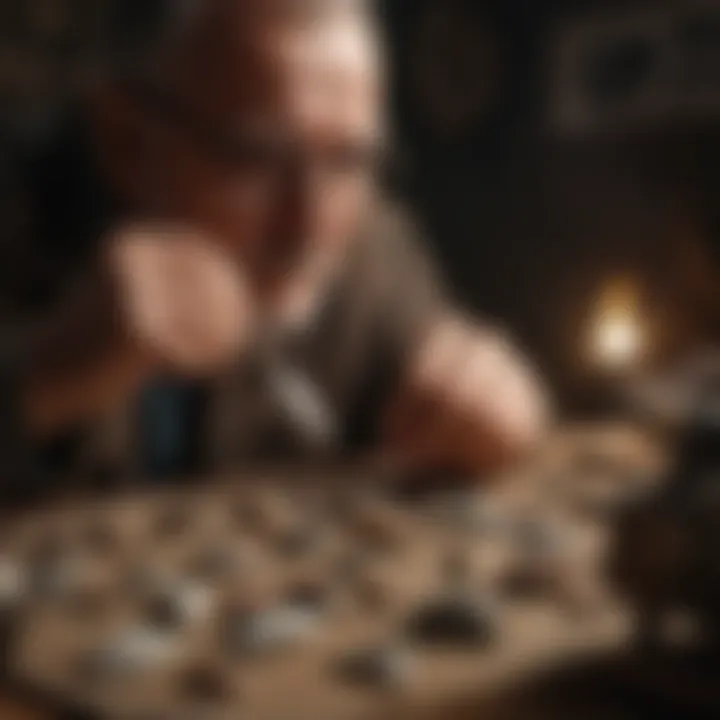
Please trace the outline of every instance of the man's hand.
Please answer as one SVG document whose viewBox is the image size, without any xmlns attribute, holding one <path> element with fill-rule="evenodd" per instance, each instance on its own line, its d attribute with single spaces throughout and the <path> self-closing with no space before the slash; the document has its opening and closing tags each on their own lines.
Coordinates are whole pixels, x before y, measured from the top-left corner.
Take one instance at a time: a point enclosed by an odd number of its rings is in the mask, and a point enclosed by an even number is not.
<svg viewBox="0 0 720 720">
<path fill-rule="evenodd" d="M 214 372 L 237 356 L 249 336 L 252 316 L 250 299 L 246 284 L 234 262 L 213 244 L 196 233 L 174 229 L 149 231 L 141 228 L 120 231 L 109 243 L 107 255 L 108 268 L 117 289 L 117 301 L 122 323 L 123 340 L 130 342 L 139 354 L 158 367 L 194 375 Z"/>
<path fill-rule="evenodd" d="M 388 411 L 384 428 L 386 449 L 405 465 L 418 470 L 448 470 L 466 473 L 480 473 L 493 471 L 527 451 L 537 442 L 547 421 L 548 408 L 536 376 L 500 337 L 457 320 L 447 320 L 437 325 L 412 361 L 400 391 Z"/>
<path fill-rule="evenodd" d="M 39 436 L 54 432 L 72 423 L 108 410 L 131 396 L 148 376 L 161 370 L 199 376 L 215 372 L 238 355 L 249 338 L 253 314 L 246 284 L 237 267 L 216 245 L 198 233 L 182 229 L 137 226 L 120 229 L 108 238 L 96 268 L 83 286 L 47 320 L 34 336 L 29 353 L 26 402 L 30 427 Z"/>
</svg>

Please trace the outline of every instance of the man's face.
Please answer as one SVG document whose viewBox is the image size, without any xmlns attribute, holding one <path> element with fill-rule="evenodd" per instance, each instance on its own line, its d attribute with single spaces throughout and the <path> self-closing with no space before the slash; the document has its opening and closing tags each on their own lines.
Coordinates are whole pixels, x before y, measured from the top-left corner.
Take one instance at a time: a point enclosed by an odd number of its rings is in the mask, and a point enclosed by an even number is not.
<svg viewBox="0 0 720 720">
<path fill-rule="evenodd" d="M 170 73 L 176 78 L 158 91 L 156 104 L 136 99 L 144 149 L 130 173 L 130 194 L 141 213 L 190 224 L 215 235 L 242 262 L 261 296 L 272 298 L 292 292 L 315 293 L 338 265 L 356 231 L 370 193 L 381 131 L 379 87 L 372 41 L 365 27 L 353 17 L 328 17 L 312 23 L 274 17 L 233 17 L 231 13 L 219 24 L 217 18 L 178 54 Z"/>
</svg>

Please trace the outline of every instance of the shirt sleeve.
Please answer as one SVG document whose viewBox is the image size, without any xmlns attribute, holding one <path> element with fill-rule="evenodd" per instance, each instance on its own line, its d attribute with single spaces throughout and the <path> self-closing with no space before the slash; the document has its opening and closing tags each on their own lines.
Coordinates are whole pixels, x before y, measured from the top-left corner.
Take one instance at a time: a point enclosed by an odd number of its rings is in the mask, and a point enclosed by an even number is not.
<svg viewBox="0 0 720 720">
<path fill-rule="evenodd" d="M 437 264 L 433 258 L 429 245 L 406 214 L 394 208 L 379 219 L 365 250 L 362 287 L 356 292 L 365 294 L 371 309 L 365 336 L 367 346 L 362 370 L 347 422 L 347 446 L 352 449 L 365 449 L 376 442 L 383 412 L 399 384 L 403 370 L 419 344 L 439 317 L 445 313 L 451 304 Z"/>
</svg>

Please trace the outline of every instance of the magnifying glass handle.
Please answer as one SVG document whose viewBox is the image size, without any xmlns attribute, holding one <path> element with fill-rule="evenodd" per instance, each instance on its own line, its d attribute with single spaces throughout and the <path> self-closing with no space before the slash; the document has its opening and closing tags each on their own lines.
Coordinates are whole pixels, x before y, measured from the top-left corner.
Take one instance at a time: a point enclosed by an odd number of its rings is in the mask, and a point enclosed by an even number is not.
<svg viewBox="0 0 720 720">
<path fill-rule="evenodd" d="M 291 428 L 305 446 L 319 450 L 330 450 L 338 446 L 339 422 L 335 412 L 321 388 L 304 373 L 287 363 L 275 359 L 269 367 L 265 377 L 270 392 Z"/>
</svg>

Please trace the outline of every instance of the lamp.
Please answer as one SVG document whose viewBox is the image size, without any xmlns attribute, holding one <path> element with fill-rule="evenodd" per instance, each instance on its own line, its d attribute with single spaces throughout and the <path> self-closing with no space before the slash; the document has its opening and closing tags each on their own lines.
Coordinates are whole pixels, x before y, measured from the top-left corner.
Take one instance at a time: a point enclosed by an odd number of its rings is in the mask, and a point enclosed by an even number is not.
<svg viewBox="0 0 720 720">
<path fill-rule="evenodd" d="M 612 280 L 602 290 L 592 313 L 589 328 L 588 349 L 590 364 L 604 374 L 624 375 L 637 370 L 648 350 L 648 338 L 646 332 L 646 324 L 642 315 L 639 292 L 635 284 L 626 279 Z"/>
</svg>

